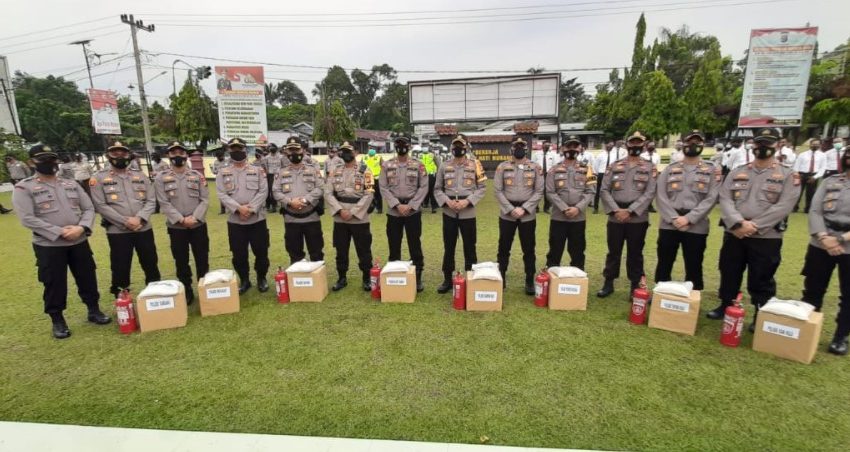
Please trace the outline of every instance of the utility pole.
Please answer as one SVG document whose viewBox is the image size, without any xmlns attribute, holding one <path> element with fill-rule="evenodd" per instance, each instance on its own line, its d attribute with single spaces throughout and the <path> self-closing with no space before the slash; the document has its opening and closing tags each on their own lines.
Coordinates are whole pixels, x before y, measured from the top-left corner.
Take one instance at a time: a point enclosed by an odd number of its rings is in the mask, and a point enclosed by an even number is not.
<svg viewBox="0 0 850 452">
<path fill-rule="evenodd" d="M 90 83 L 90 88 L 93 89 L 93 81 L 91 72 L 90 61 L 88 53 L 87 45 L 92 41 L 88 39 L 73 42 L 68 45 L 79 45 L 83 48 L 84 56 L 86 62 L 86 66 Z"/>
<path fill-rule="evenodd" d="M 147 104 L 141 66 L 139 49 L 137 39 L 137 28 L 149 32 L 154 32 L 156 26 L 152 25 L 145 26 L 142 20 L 135 20 L 132 14 L 123 14 L 120 16 L 122 22 L 130 26 L 134 53 L 140 100 L 146 151 L 150 154 L 153 150 L 149 121 L 147 110 Z"/>
</svg>

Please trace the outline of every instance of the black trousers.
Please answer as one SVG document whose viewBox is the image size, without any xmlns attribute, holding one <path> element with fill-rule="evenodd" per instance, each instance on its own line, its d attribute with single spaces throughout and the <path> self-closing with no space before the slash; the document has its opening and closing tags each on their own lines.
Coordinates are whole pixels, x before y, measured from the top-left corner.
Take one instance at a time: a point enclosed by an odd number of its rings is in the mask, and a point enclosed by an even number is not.
<svg viewBox="0 0 850 452">
<path fill-rule="evenodd" d="M 373 206 L 380 214 L 383 210 L 382 196 L 380 192 L 379 181 L 377 176 L 375 176 L 374 181 L 374 189 Z"/>
<path fill-rule="evenodd" d="M 464 270 L 471 270 L 472 265 L 477 263 L 477 254 L 476 249 L 477 233 L 476 218 L 460 219 L 444 214 L 442 219 L 443 229 L 444 253 L 442 265 L 445 280 L 450 280 L 455 269 L 455 261 L 454 257 L 459 234 L 462 238 L 463 242 L 464 266 Z"/>
<path fill-rule="evenodd" d="M 249 281 L 249 246 L 255 257 L 254 269 L 258 277 L 266 277 L 270 264 L 268 256 L 269 242 L 269 231 L 265 219 L 255 223 L 246 225 L 227 223 L 230 250 L 232 254 L 232 262 L 234 269 L 242 281 Z"/>
<path fill-rule="evenodd" d="M 799 173 L 800 179 L 802 184 L 800 194 L 794 209 L 796 211 L 800 202 L 805 195 L 805 203 L 804 212 L 808 213 L 809 212 L 812 200 L 818 185 L 818 181 L 813 179 L 814 173 Z M 813 180 L 810 184 L 809 182 Z"/>
<path fill-rule="evenodd" d="M 549 251 L 546 257 L 546 267 L 560 266 L 561 261 L 565 247 L 566 247 L 570 256 L 570 265 L 584 270 L 585 262 L 586 238 L 585 234 L 586 228 L 586 221 L 573 222 L 559 221 L 550 221 L 549 240 Z"/>
<path fill-rule="evenodd" d="M 594 198 L 594 212 L 598 212 L 600 207 L 600 199 L 601 189 L 604 173 L 600 173 L 602 174 L 597 174 L 597 178 L 596 191 Z"/>
<path fill-rule="evenodd" d="M 336 250 L 336 264 L 339 278 L 346 277 L 349 266 L 349 252 L 351 241 L 353 240 L 356 253 L 358 257 L 358 267 L 362 272 L 364 281 L 368 279 L 369 273 L 372 263 L 372 255 L 371 251 L 372 237 L 369 223 L 357 224 L 351 224 L 334 222 L 333 229 L 333 245 Z"/>
<path fill-rule="evenodd" d="M 60 314 L 66 309 L 68 289 L 67 278 L 67 272 L 69 267 L 76 283 L 78 294 L 85 305 L 91 310 L 98 308 L 99 298 L 96 276 L 96 266 L 90 246 L 87 240 L 79 244 L 71 246 L 51 247 L 33 245 L 38 273 L 38 279 L 44 286 L 43 294 L 44 312 L 48 314 Z"/>
<path fill-rule="evenodd" d="M 703 290 L 704 285 L 702 268 L 707 239 L 707 234 L 697 234 L 675 230 L 659 229 L 657 245 L 657 264 L 655 274 L 655 282 L 670 281 L 672 269 L 681 244 L 685 270 L 685 280 L 693 283 L 695 290 Z"/>
<path fill-rule="evenodd" d="M 277 203 L 273 195 L 273 186 L 275 175 L 273 174 L 266 174 L 267 179 L 268 193 L 266 201 L 266 208 L 268 209 L 277 208 Z"/>
<path fill-rule="evenodd" d="M 606 280 L 613 280 L 619 277 L 622 253 L 625 243 L 627 251 L 626 263 L 627 269 L 627 276 L 631 283 L 637 284 L 644 275 L 644 264 L 643 251 L 646 233 L 649 226 L 649 222 L 635 223 L 620 223 L 608 221 L 607 226 L 607 237 L 608 251 L 603 275 Z"/>
<path fill-rule="evenodd" d="M 320 261 L 324 260 L 324 254 L 323 252 L 324 242 L 322 229 L 320 221 L 303 223 L 285 222 L 284 241 L 286 250 L 290 258 L 290 264 L 304 259 L 306 255 L 304 249 L 305 242 L 311 261 Z"/>
<path fill-rule="evenodd" d="M 743 279 L 743 272 L 747 270 L 747 288 L 754 306 L 760 307 L 776 294 L 776 284 L 774 276 L 781 262 L 781 253 L 782 239 L 766 239 L 750 238 L 738 239 L 732 234 L 725 231 L 719 258 L 719 268 L 721 276 L 719 295 L 721 302 L 725 305 L 730 305 L 740 290 Z"/>
<path fill-rule="evenodd" d="M 436 174 L 429 174 L 428 178 L 429 180 L 429 186 L 428 193 L 423 204 L 424 205 L 429 206 L 433 209 L 439 207 L 435 198 L 434 194 L 434 190 L 436 178 Z"/>
<path fill-rule="evenodd" d="M 802 300 L 815 306 L 819 312 L 822 308 L 824 296 L 828 288 L 834 269 L 838 266 L 838 279 L 840 291 L 838 314 L 836 320 L 837 325 L 835 337 L 844 337 L 850 335 L 850 255 L 844 254 L 837 256 L 831 256 L 824 250 L 809 244 L 805 259 L 805 263 L 801 273 L 804 277 L 804 287 Z"/>
<path fill-rule="evenodd" d="M 177 277 L 186 287 L 187 293 L 191 292 L 194 282 L 192 276 L 192 270 L 189 263 L 190 248 L 195 261 L 196 275 L 198 279 L 204 276 L 209 270 L 209 241 L 207 224 L 205 223 L 192 229 L 167 228 L 170 239 L 170 247 L 175 263 Z"/>
<path fill-rule="evenodd" d="M 536 220 L 526 222 L 512 221 L 499 218 L 499 233 L 497 259 L 501 273 L 506 274 L 509 264 L 511 249 L 516 232 L 518 231 L 523 255 L 524 271 L 527 283 L 533 281 L 536 268 L 535 257 L 535 242 Z"/>
<path fill-rule="evenodd" d="M 158 258 L 153 231 L 153 229 L 141 232 L 107 234 L 107 239 L 110 246 L 111 284 L 110 293 L 117 295 L 122 289 L 130 287 L 130 273 L 134 249 L 145 276 L 145 284 L 161 280 L 158 264 Z"/>
<path fill-rule="evenodd" d="M 387 215 L 386 232 L 389 249 L 389 261 L 401 260 L 401 250 L 402 238 L 406 233 L 407 239 L 407 243 L 412 261 L 416 267 L 416 272 L 421 275 L 424 265 L 424 259 L 421 242 L 422 224 L 422 216 L 421 212 L 417 212 L 409 216 L 393 216 Z"/>
</svg>

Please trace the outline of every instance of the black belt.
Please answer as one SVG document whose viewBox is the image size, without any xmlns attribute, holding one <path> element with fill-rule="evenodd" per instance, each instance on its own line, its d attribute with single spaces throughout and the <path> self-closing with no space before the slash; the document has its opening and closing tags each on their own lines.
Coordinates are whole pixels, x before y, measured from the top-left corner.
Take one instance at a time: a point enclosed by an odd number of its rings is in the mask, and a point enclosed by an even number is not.
<svg viewBox="0 0 850 452">
<path fill-rule="evenodd" d="M 292 216 L 292 217 L 301 219 L 306 218 L 313 214 L 315 211 L 315 209 L 311 209 L 310 211 L 298 213 L 293 212 L 286 210 L 283 208 L 281 208 L 281 213 L 287 215 Z"/>
<path fill-rule="evenodd" d="M 517 207 L 521 207 L 523 206 L 525 202 L 523 201 L 510 201 L 509 199 L 509 202 L 512 206 Z"/>
<path fill-rule="evenodd" d="M 355 204 L 359 202 L 361 198 L 349 197 L 341 197 L 334 194 L 334 195 L 339 202 L 346 203 Z"/>
<path fill-rule="evenodd" d="M 678 215 L 683 216 L 684 216 L 691 212 L 691 209 L 675 209 Z"/>
<path fill-rule="evenodd" d="M 844 232 L 850 232 L 850 224 L 831 221 L 829 220 L 824 220 L 825 226 L 830 229 L 835 231 Z"/>
<path fill-rule="evenodd" d="M 619 208 L 626 209 L 630 207 L 633 202 L 616 202 L 616 203 Z"/>
<path fill-rule="evenodd" d="M 397 199 L 400 205 L 401 204 L 409 204 L 409 202 L 413 199 L 411 198 L 403 199 L 399 198 Z"/>
<path fill-rule="evenodd" d="M 457 195 L 453 196 L 449 196 L 450 199 L 455 200 L 464 200 L 468 198 L 468 196 L 462 196 Z"/>
</svg>

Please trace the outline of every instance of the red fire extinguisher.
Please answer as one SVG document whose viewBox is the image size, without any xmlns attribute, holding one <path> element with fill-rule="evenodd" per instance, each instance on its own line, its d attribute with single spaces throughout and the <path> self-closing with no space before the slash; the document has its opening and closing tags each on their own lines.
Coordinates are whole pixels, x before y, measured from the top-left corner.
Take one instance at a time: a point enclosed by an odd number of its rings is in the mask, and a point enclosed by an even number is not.
<svg viewBox="0 0 850 452">
<path fill-rule="evenodd" d="M 452 282 L 453 290 L 453 308 L 456 310 L 466 310 L 466 282 L 465 278 L 461 272 L 456 272 Z"/>
<path fill-rule="evenodd" d="M 373 266 L 370 270 L 371 298 L 379 300 L 381 299 L 380 277 L 381 269 L 379 265 L 379 261 L 376 259 Z"/>
<path fill-rule="evenodd" d="M 646 322 L 647 314 L 647 308 L 650 298 L 650 293 L 646 286 L 645 275 L 641 280 L 640 284 L 632 291 L 632 301 L 631 310 L 629 318 L 630 322 L 637 325 L 641 325 Z"/>
<path fill-rule="evenodd" d="M 723 323 L 723 327 L 720 339 L 720 343 L 725 346 L 732 347 L 739 347 L 741 337 L 744 323 L 745 311 L 741 302 L 742 294 L 740 291 L 734 303 L 726 308 Z"/>
<path fill-rule="evenodd" d="M 128 289 L 124 289 L 119 294 L 114 304 L 116 309 L 116 315 L 120 333 L 125 334 L 130 334 L 137 330 L 137 323 L 133 307 L 132 299 Z"/>
<path fill-rule="evenodd" d="M 535 278 L 535 293 L 534 304 L 538 307 L 547 307 L 548 305 L 550 276 L 545 268 L 540 271 L 540 272 Z"/>
<path fill-rule="evenodd" d="M 277 299 L 280 304 L 286 304 L 290 302 L 290 297 L 288 291 L 288 284 L 287 275 L 285 271 L 280 267 L 279 267 L 274 279 L 275 283 Z"/>
</svg>

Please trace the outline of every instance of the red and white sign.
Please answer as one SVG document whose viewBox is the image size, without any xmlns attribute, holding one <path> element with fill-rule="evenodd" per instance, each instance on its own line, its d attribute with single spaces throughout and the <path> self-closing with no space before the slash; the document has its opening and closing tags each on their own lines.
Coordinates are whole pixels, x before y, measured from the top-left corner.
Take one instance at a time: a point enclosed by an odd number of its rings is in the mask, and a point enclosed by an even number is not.
<svg viewBox="0 0 850 452">
<path fill-rule="evenodd" d="M 87 94 L 89 98 L 92 115 L 92 124 L 97 134 L 114 135 L 120 135 L 121 131 L 118 108 L 117 96 L 115 92 L 107 90 L 92 89 L 88 89 Z"/>
<path fill-rule="evenodd" d="M 817 27 L 800 28 L 758 29 L 751 31 L 750 46 L 738 127 L 797 127 L 801 126 L 812 60 L 817 40 Z"/>
<path fill-rule="evenodd" d="M 216 66 L 215 72 L 218 95 L 218 107 L 221 137 L 224 141 L 234 138 L 241 138 L 251 145 L 264 145 L 267 140 L 268 133 L 267 126 L 263 66 Z"/>
</svg>

